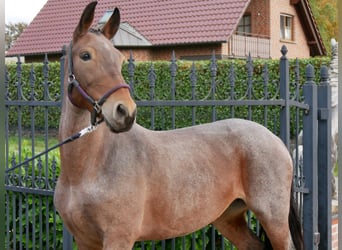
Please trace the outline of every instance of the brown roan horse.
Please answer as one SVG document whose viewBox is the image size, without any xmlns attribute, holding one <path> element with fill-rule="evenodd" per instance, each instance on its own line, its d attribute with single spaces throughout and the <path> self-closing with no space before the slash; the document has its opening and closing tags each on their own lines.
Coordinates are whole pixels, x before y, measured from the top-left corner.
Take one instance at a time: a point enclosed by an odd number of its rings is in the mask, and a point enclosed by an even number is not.
<svg viewBox="0 0 342 250">
<path fill-rule="evenodd" d="M 119 12 L 116 8 L 107 23 L 100 30 L 90 29 L 94 16 L 96 2 L 92 2 L 86 7 L 74 32 L 65 65 L 65 94 L 61 116 L 59 137 L 63 139 L 88 126 L 90 114 L 93 125 L 99 123 L 96 130 L 68 144 L 62 146 L 60 150 L 61 162 L 61 171 L 55 192 L 55 205 L 67 227 L 74 236 L 79 249 L 101 249 L 130 250 L 135 241 L 164 239 L 184 235 L 199 229 L 211 223 L 239 249 L 264 249 L 264 244 L 247 227 L 245 216 L 248 209 L 252 211 L 260 221 L 273 249 L 303 249 L 302 233 L 292 196 L 292 181 L 293 169 L 291 157 L 280 139 L 264 127 L 253 122 L 240 119 L 230 119 L 186 128 L 160 132 L 148 130 L 135 123 L 136 105 L 131 97 L 129 88 L 121 74 L 121 67 L 124 59 L 120 52 L 114 48 L 110 40 L 119 28 L 120 18 Z"/>
</svg>

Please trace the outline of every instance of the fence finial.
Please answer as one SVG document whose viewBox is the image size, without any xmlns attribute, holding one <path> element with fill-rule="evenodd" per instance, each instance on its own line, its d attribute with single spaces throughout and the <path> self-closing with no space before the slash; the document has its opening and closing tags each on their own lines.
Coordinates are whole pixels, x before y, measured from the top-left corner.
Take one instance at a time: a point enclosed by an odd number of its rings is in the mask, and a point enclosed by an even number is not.
<svg viewBox="0 0 342 250">
<path fill-rule="evenodd" d="M 65 56 L 66 55 L 67 47 L 68 46 L 64 45 L 62 47 L 62 56 Z"/>
<path fill-rule="evenodd" d="M 191 85 L 193 88 L 196 87 L 197 81 L 197 74 L 195 64 L 193 61 L 191 68 L 190 75 L 190 79 Z"/>
<path fill-rule="evenodd" d="M 212 56 L 210 62 L 210 67 L 211 75 L 213 78 L 216 77 L 217 73 L 217 67 L 216 56 L 215 51 L 213 51 Z"/>
<path fill-rule="evenodd" d="M 177 70 L 177 66 L 176 61 L 177 61 L 176 59 L 175 52 L 173 49 L 171 59 L 170 70 L 170 74 L 172 78 L 175 78 L 176 76 Z"/>
<path fill-rule="evenodd" d="M 44 81 L 48 81 L 49 76 L 49 72 L 50 68 L 49 67 L 49 63 L 47 53 L 45 53 L 43 64 L 43 69 Z"/>
<path fill-rule="evenodd" d="M 329 83 L 328 79 L 329 81 L 329 77 L 328 68 L 326 65 L 323 65 L 320 70 L 321 83 L 319 84 L 324 85 L 328 85 Z"/>
<path fill-rule="evenodd" d="M 31 91 L 30 92 L 30 99 L 31 101 L 35 100 L 35 87 L 36 77 L 34 67 L 32 63 L 31 66 L 31 67 L 29 79 Z"/>
<path fill-rule="evenodd" d="M 155 72 L 153 63 L 151 63 L 151 66 L 148 74 L 148 78 L 150 83 L 150 87 L 153 88 L 155 87 L 156 78 L 156 74 Z"/>
<path fill-rule="evenodd" d="M 246 62 L 246 66 L 248 78 L 251 78 L 253 75 L 254 66 L 253 65 L 253 60 L 250 53 L 249 54 L 247 57 Z"/>
<path fill-rule="evenodd" d="M 133 54 L 131 49 L 130 54 L 128 61 L 128 73 L 130 77 L 133 77 L 134 75 L 135 67 L 135 63 L 134 65 L 135 59 L 133 58 Z"/>
<path fill-rule="evenodd" d="M 314 78 L 314 67 L 310 64 L 309 63 L 306 67 L 306 80 L 305 84 L 314 84 L 313 80 Z"/>
<path fill-rule="evenodd" d="M 281 51 L 283 57 L 285 57 L 288 51 L 287 47 L 284 45 L 283 45 L 280 51 Z"/>
<path fill-rule="evenodd" d="M 131 95 L 134 96 L 134 82 L 135 66 L 135 59 L 133 57 L 133 53 L 131 49 L 130 51 L 130 55 L 128 60 L 128 64 L 127 64 L 129 80 L 129 84 L 131 88 Z"/>
</svg>

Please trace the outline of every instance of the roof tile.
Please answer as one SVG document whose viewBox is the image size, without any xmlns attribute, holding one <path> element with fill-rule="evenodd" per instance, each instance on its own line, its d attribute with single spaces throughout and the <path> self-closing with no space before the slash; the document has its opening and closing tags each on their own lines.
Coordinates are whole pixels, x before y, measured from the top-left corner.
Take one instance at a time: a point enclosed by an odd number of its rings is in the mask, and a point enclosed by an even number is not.
<svg viewBox="0 0 342 250">
<path fill-rule="evenodd" d="M 194 43 L 213 42 L 217 42 L 226 41 L 232 33 L 236 26 L 241 16 L 251 0 L 190 0 L 186 1 L 182 0 L 115 0 L 99 0 L 95 16 L 95 24 L 102 17 L 106 10 L 118 7 L 121 13 L 121 21 L 128 23 L 154 45 Z M 90 1 L 86 0 L 71 1 L 69 0 L 48 0 L 48 1 L 18 39 L 11 49 L 9 50 L 7 55 L 24 55 L 42 53 L 49 53 L 60 52 L 63 45 L 68 44 L 82 12 L 85 7 Z"/>
</svg>

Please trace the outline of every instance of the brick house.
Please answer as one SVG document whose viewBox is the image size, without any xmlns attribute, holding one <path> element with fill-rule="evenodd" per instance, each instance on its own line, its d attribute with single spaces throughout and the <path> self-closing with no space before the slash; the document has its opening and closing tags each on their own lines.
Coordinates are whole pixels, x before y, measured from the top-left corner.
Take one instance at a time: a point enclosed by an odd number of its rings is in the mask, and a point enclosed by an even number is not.
<svg viewBox="0 0 342 250">
<path fill-rule="evenodd" d="M 252 57 L 267 58 L 280 58 L 280 47 L 284 44 L 289 48 L 288 57 L 306 58 L 312 56 L 321 56 L 327 54 L 309 5 L 308 0 L 189 0 L 166 0 L 162 1 L 150 0 L 99 0 L 94 21 L 94 25 L 102 25 L 111 14 L 114 7 L 119 7 L 121 14 L 121 22 L 120 30 L 113 39 L 113 43 L 127 56 L 132 51 L 134 58 L 139 61 L 148 60 L 169 60 L 171 53 L 175 50 L 176 57 L 182 59 L 204 59 L 210 57 L 214 51 L 218 58 L 229 58 L 244 57 L 250 52 Z M 32 61 L 41 60 L 44 54 L 48 53 L 50 60 L 58 59 L 61 55 L 62 46 L 68 44 L 82 12 L 89 0 L 70 1 L 66 0 L 49 0 L 9 51 L 6 56 L 13 56 L 18 55 L 25 56 L 26 61 Z"/>
</svg>

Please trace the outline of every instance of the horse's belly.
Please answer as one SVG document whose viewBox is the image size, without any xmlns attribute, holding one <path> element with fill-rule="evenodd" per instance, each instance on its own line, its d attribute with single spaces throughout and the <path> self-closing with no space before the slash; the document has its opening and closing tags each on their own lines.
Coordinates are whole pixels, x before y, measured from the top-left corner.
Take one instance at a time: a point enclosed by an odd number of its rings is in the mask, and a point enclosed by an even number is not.
<svg viewBox="0 0 342 250">
<path fill-rule="evenodd" d="M 140 240 L 159 240 L 182 236 L 186 235 L 190 233 L 198 230 L 213 222 L 223 213 L 226 208 L 222 206 L 221 208 L 213 210 L 203 209 L 203 211 L 196 213 L 196 212 L 189 214 L 184 214 L 184 216 L 178 218 L 171 215 L 169 218 L 158 218 L 158 216 L 153 216 L 148 223 L 144 223 L 142 227 L 143 231 L 139 239 Z"/>
<path fill-rule="evenodd" d="M 243 198 L 244 194 L 241 178 L 241 169 L 239 165 L 239 158 L 234 155 L 232 150 L 225 152 L 218 150 L 208 151 L 207 149 L 205 154 L 201 154 L 194 157 L 188 153 L 182 155 L 178 154 L 177 159 L 173 159 L 163 162 L 163 169 L 162 174 L 156 175 L 148 178 L 148 180 L 154 179 L 159 181 L 147 181 L 147 191 L 144 212 L 142 239 L 146 240 L 151 239 L 155 240 L 169 238 L 184 235 L 195 231 L 211 223 L 217 219 L 236 198 Z M 206 149 L 207 145 L 202 145 L 202 148 Z M 198 151 L 193 151 L 194 154 Z"/>
<path fill-rule="evenodd" d="M 176 192 L 173 198 L 165 199 L 165 197 L 151 201 L 151 203 L 148 207 L 148 211 L 145 214 L 142 227 L 143 231 L 140 240 L 158 240 L 181 236 L 185 235 L 200 229 L 216 220 L 239 195 L 232 188 L 222 189 L 218 188 L 218 189 L 211 191 L 196 190 L 196 194 L 179 197 L 178 198 Z M 203 186 L 204 190 L 206 188 L 210 189 L 210 187 Z M 184 190 L 184 192 L 192 192 L 189 190 Z"/>
</svg>

